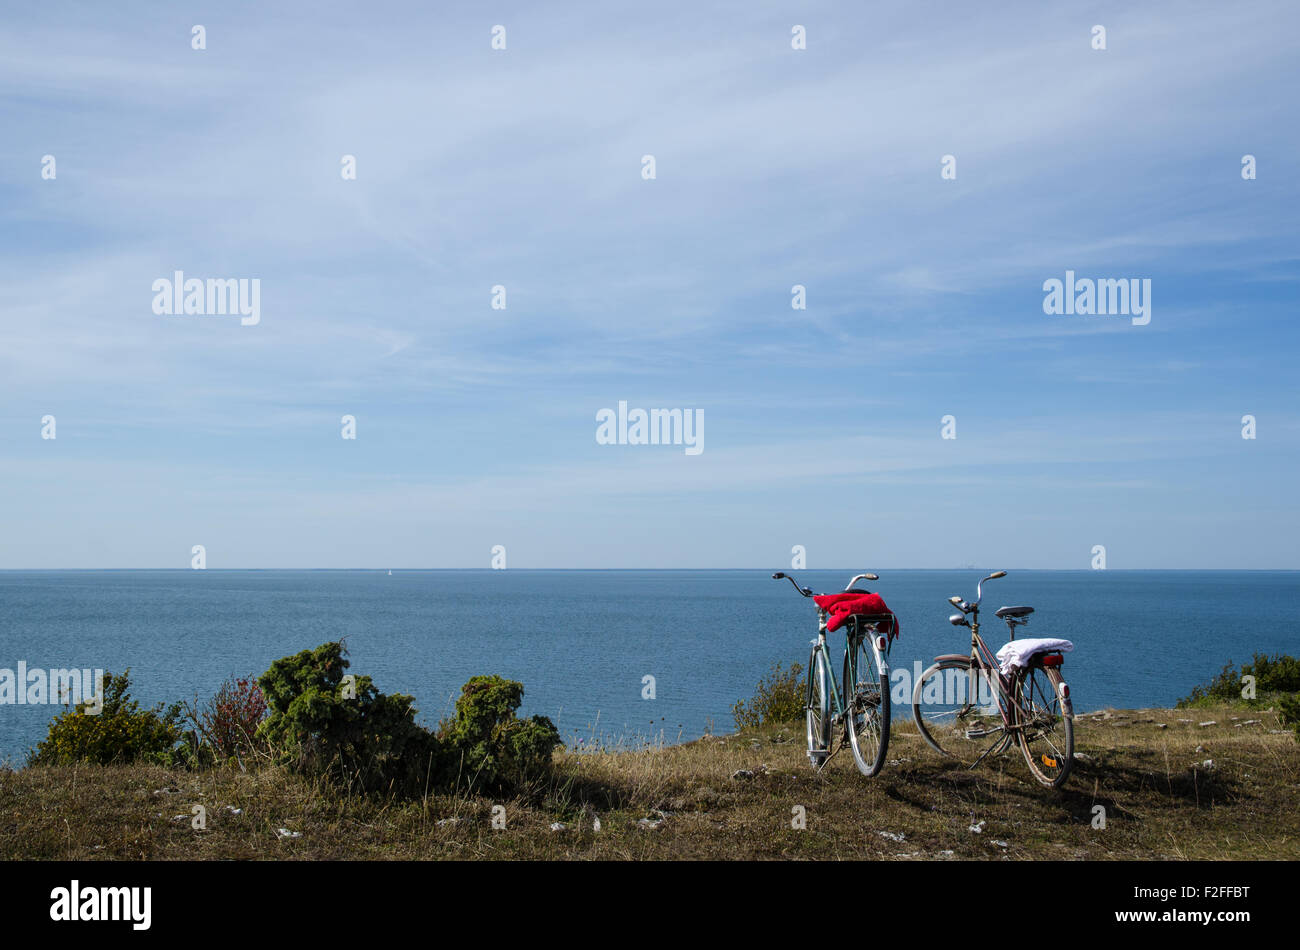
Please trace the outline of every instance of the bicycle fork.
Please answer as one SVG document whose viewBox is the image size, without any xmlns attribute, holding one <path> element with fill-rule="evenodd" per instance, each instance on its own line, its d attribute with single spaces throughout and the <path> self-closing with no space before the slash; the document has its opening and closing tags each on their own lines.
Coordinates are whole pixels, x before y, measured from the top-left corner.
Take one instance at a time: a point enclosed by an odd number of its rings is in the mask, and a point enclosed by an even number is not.
<svg viewBox="0 0 1300 950">
<path fill-rule="evenodd" d="M 833 727 L 841 721 L 844 705 L 835 681 L 835 677 L 830 667 L 829 655 L 826 634 L 826 615 L 819 612 L 819 628 L 817 638 L 812 641 L 815 669 L 810 671 L 810 684 L 812 675 L 821 677 L 820 688 L 824 708 L 817 710 L 822 717 L 829 747 L 829 737 L 833 732 Z M 815 692 L 810 687 L 808 699 L 808 707 L 811 711 Z"/>
</svg>

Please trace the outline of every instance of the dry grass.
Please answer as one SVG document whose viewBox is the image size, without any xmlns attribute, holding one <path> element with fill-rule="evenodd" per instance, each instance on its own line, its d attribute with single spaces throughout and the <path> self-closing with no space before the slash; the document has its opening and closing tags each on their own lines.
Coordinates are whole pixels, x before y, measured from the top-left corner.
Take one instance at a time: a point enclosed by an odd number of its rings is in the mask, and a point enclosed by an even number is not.
<svg viewBox="0 0 1300 950">
<path fill-rule="evenodd" d="M 1034 784 L 1017 752 L 967 772 L 939 760 L 902 721 L 895 724 L 888 768 L 874 780 L 859 776 L 846 749 L 818 775 L 806 763 L 799 728 L 772 729 L 641 751 L 559 753 L 553 784 L 513 802 L 437 795 L 421 802 L 389 803 L 346 796 L 276 769 L 187 773 L 148 767 L 39 768 L 0 773 L 0 859 L 695 859 L 866 858 L 879 859 L 1296 859 L 1300 854 L 1300 746 L 1272 712 L 1158 709 L 1090 714 L 1076 721 L 1076 751 L 1084 754 L 1065 789 L 1053 792 Z M 200 803 L 207 809 L 206 831 L 191 828 L 191 808 Z M 506 829 L 492 830 L 491 809 L 504 805 Z M 1106 807 L 1107 828 L 1092 828 L 1095 804 Z M 806 830 L 790 826 L 795 805 L 806 812 Z M 732 778 L 742 768 L 754 776 Z M 281 827 L 301 837 L 281 837 Z"/>
</svg>

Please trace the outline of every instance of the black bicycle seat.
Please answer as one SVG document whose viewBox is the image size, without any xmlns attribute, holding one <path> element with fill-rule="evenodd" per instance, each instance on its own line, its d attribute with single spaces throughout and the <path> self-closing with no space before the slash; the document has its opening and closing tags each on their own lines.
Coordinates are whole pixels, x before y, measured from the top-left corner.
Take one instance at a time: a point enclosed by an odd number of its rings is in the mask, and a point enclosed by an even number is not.
<svg viewBox="0 0 1300 950">
<path fill-rule="evenodd" d="M 1014 618 L 1023 617 L 1033 613 L 1035 608 L 1028 606 L 1005 606 L 998 609 L 994 614 L 1000 618 Z"/>
</svg>

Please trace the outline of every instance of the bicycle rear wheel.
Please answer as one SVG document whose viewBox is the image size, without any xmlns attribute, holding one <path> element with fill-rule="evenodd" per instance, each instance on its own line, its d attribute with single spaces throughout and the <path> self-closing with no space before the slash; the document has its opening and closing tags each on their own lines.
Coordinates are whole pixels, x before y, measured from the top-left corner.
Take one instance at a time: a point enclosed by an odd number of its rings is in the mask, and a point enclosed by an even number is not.
<svg viewBox="0 0 1300 950">
<path fill-rule="evenodd" d="M 1030 771 L 1039 783 L 1049 788 L 1059 788 L 1067 779 L 1073 763 L 1073 726 L 1072 703 L 1061 695 L 1063 680 L 1057 668 L 1030 667 L 1021 671 L 1017 679 L 1015 712 L 1020 746 Z"/>
<path fill-rule="evenodd" d="M 851 637 L 845 654 L 843 674 L 843 695 L 846 708 L 846 727 L 856 765 L 863 776 L 872 777 L 879 773 L 884 766 L 888 745 L 891 713 L 887 669 L 877 665 L 875 652 L 866 637 Z"/>
<path fill-rule="evenodd" d="M 978 667 L 972 672 L 971 660 L 941 660 L 925 671 L 914 687 L 912 701 L 913 720 L 919 734 L 936 751 L 969 767 L 988 755 L 1000 752 L 1010 741 L 999 708 L 996 687 Z"/>
<path fill-rule="evenodd" d="M 830 733 L 830 700 L 829 669 L 823 651 L 819 646 L 813 648 L 809 661 L 806 694 L 806 714 L 808 757 L 814 769 L 820 769 L 829 755 Z"/>
</svg>

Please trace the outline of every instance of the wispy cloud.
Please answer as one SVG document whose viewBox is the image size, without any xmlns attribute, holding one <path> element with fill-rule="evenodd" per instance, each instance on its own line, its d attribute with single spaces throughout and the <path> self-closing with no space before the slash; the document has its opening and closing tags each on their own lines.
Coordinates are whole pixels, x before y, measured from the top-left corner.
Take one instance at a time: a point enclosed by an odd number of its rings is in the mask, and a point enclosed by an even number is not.
<svg viewBox="0 0 1300 950">
<path fill-rule="evenodd" d="M 887 538 L 919 563 L 951 563 L 942 538 L 954 504 L 1001 506 L 999 488 L 1014 487 L 1041 523 L 1093 523 L 1103 495 L 1118 517 L 1173 517 L 1148 497 L 1165 478 L 1193 487 L 1227 524 L 1232 506 L 1197 467 L 1207 457 L 1267 480 L 1294 467 L 1297 242 L 1294 107 L 1296 10 L 1289 4 L 1039 5 L 979 9 L 925 4 L 769 6 L 735 2 L 706 9 L 678 2 L 612 12 L 598 4 L 479 13 L 400 4 L 369 12 L 363 32 L 309 4 L 162 16 L 145 4 L 0 14 L 0 90 L 5 95 L 0 254 L 0 489 L 63 513 L 11 519 L 0 566 L 54 564 L 84 530 L 98 539 L 76 564 L 140 563 L 206 516 L 247 564 L 336 562 L 358 550 L 417 564 L 428 549 L 412 523 L 458 538 L 440 562 L 477 564 L 481 535 L 511 513 L 540 564 L 611 556 L 618 507 L 638 497 L 663 516 L 633 515 L 627 562 L 663 565 L 731 530 L 745 546 L 798 529 L 786 495 L 891 507 Z M 618 400 L 705 409 L 709 447 L 700 458 L 594 445 L 594 411 Z M 1043 315 L 1041 282 L 1065 273 L 1154 279 L 1153 323 Z M 150 283 L 179 269 L 192 276 L 260 278 L 263 322 L 152 314 Z M 1270 522 L 1234 528 L 1239 550 L 1271 550 L 1300 514 L 1284 497 Z M 1180 557 L 1186 539 L 1165 539 L 1153 522 L 1137 557 L 1155 565 Z M 1036 528 L 1022 563 L 1050 563 L 1062 546 Z M 1243 446 L 1233 427 L 1245 412 L 1260 416 L 1260 439 Z M 510 49 L 490 51 L 488 27 L 506 22 Z M 190 19 L 208 26 L 208 49 L 189 49 Z M 57 444 L 38 439 L 42 414 L 59 416 Z M 809 50 L 789 49 L 792 20 L 808 26 Z M 356 443 L 338 438 L 343 413 L 360 418 Z M 958 441 L 938 438 L 940 416 L 957 416 Z M 1092 24 L 1108 26 L 1108 50 L 1089 48 Z M 314 549 L 288 543 L 283 521 L 313 539 Z M 1240 179 L 1244 153 L 1257 155 L 1260 178 Z M 40 179 L 42 155 L 57 156 L 58 179 Z M 641 155 L 656 156 L 658 179 L 641 180 Z M 341 156 L 356 156 L 358 179 L 340 178 Z M 793 285 L 806 287 L 808 309 L 791 309 Z M 507 287 L 507 310 L 489 306 L 496 284 Z M 956 181 L 938 175 L 946 154 L 956 156 Z M 715 564 L 747 550 L 722 544 Z"/>
</svg>

